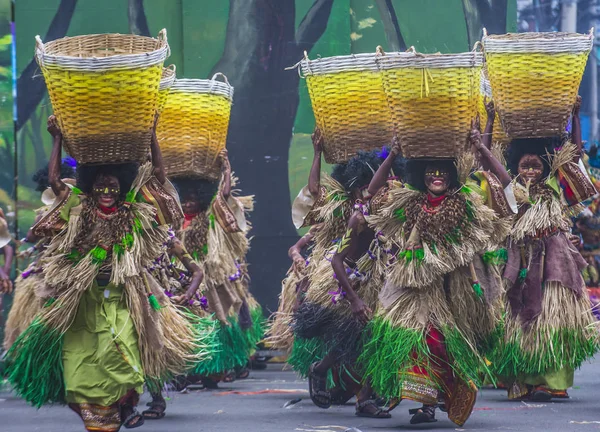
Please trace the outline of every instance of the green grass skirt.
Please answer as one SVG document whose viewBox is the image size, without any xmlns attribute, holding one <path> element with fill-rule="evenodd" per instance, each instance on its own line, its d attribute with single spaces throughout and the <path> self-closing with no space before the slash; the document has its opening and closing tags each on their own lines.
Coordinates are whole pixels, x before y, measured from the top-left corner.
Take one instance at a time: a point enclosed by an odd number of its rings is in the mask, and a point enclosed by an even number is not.
<svg viewBox="0 0 600 432">
<path fill-rule="evenodd" d="M 435 366 L 432 362 L 432 356 L 426 341 L 426 332 L 422 330 L 417 330 L 394 326 L 388 320 L 378 317 L 370 322 L 368 328 L 369 340 L 365 340 L 364 349 L 359 359 L 359 363 L 366 371 L 366 377 L 370 378 L 373 388 L 380 396 L 397 397 L 401 395 L 404 380 L 403 371 L 409 372 L 414 366 L 419 366 L 426 371 L 430 377 L 436 376 Z M 480 385 L 480 373 L 487 370 L 484 359 L 476 352 L 457 330 L 443 327 L 440 331 L 444 336 L 444 345 L 449 358 L 449 366 L 454 374 L 467 381 L 473 381 L 476 385 Z"/>
<path fill-rule="evenodd" d="M 248 341 L 246 333 L 239 325 L 237 316 L 228 317 L 229 326 L 222 325 L 221 323 L 216 323 L 215 338 L 215 348 L 211 358 L 200 362 L 193 369 L 190 373 L 203 376 L 218 375 L 239 367 L 245 366 L 248 361 L 250 355 L 250 351 L 248 347 Z"/>
</svg>

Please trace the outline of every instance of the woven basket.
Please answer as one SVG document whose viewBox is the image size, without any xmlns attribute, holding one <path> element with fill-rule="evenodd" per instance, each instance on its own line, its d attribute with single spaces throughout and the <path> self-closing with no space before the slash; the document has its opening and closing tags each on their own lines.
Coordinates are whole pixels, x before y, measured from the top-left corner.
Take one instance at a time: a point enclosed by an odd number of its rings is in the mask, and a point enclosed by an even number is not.
<svg viewBox="0 0 600 432">
<path fill-rule="evenodd" d="M 157 39 L 133 35 L 104 34 L 68 37 L 45 43 L 36 35 L 36 59 L 43 73 L 55 114 L 64 137 L 66 151 L 80 163 L 109 163 L 144 160 L 148 151 L 154 116 L 158 106 L 158 91 L 164 59 L 169 55 L 166 31 L 162 30 Z"/>
<path fill-rule="evenodd" d="M 593 43 L 592 34 L 587 35 L 568 33 L 531 33 L 496 35 L 489 36 L 484 32 L 483 42 L 487 67 L 493 95 L 504 130 L 509 136 L 523 138 L 552 136 L 562 134 L 565 128 L 578 92 L 586 62 Z"/>
<path fill-rule="evenodd" d="M 321 129 L 324 139 L 323 152 L 327 163 L 342 163 L 347 161 L 360 150 L 370 150 L 391 144 L 393 131 L 390 114 L 388 109 L 376 60 L 378 53 L 330 57 L 310 60 L 306 57 L 300 62 L 301 73 L 305 76 L 317 126 Z"/>
<path fill-rule="evenodd" d="M 233 89 L 223 74 L 217 73 L 211 80 L 189 79 L 176 79 L 170 91 L 157 128 L 157 136 L 162 152 L 165 169 L 170 177 L 190 176 L 214 180 L 219 179 L 220 167 L 217 161 L 218 154 L 225 148 L 233 94 Z M 217 81 L 217 77 L 222 77 L 224 82 Z"/>
<path fill-rule="evenodd" d="M 480 95 L 478 107 L 480 117 L 482 133 L 487 120 L 487 112 L 485 106 L 485 101 L 493 100 L 491 87 L 485 67 L 481 70 L 480 83 Z M 510 139 L 505 133 L 500 122 L 498 112 L 496 112 L 492 137 L 492 143 L 499 143 L 504 147 L 508 145 L 510 141 Z"/>
<path fill-rule="evenodd" d="M 483 54 L 474 51 L 460 54 L 439 54 L 425 55 L 414 53 L 408 56 L 385 55 L 378 59 L 383 80 L 383 84 L 395 129 L 401 144 L 403 156 L 409 158 L 442 158 L 457 157 L 467 146 L 471 122 L 477 115 L 480 95 L 480 72 L 483 61 Z"/>
<path fill-rule="evenodd" d="M 171 86 L 172 86 L 176 78 L 176 66 L 173 64 L 167 67 L 163 68 L 162 74 L 159 87 L 158 100 L 158 111 L 161 112 L 166 102 L 167 96 L 169 94 Z"/>
</svg>

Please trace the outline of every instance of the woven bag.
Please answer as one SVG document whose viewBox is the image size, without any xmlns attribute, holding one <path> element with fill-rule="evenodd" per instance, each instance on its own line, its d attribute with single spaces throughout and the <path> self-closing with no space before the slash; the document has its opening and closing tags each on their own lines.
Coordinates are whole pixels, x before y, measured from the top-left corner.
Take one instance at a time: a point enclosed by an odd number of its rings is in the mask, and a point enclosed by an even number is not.
<svg viewBox="0 0 600 432">
<path fill-rule="evenodd" d="M 425 55 L 416 53 L 406 56 L 388 55 L 382 56 L 377 60 L 381 71 L 383 84 L 395 131 L 398 136 L 404 158 L 443 158 L 456 157 L 467 147 L 471 121 L 477 116 L 480 96 L 480 72 L 483 61 L 482 53 L 473 51 L 459 54 L 437 54 Z"/>
<path fill-rule="evenodd" d="M 225 148 L 233 94 L 233 89 L 223 74 L 216 73 L 211 80 L 193 79 L 176 79 L 169 93 L 157 127 L 157 136 L 162 152 L 165 169 L 170 177 L 190 176 L 213 180 L 219 179 L 220 167 L 217 161 L 218 154 Z M 216 81 L 220 76 L 225 82 Z"/>
<path fill-rule="evenodd" d="M 164 59 L 169 55 L 166 31 L 162 30 L 157 38 L 117 34 L 100 34 L 61 38 L 44 44 L 36 35 L 36 58 L 45 79 L 53 109 L 64 137 L 65 150 L 80 163 L 111 163 L 144 160 L 148 152 L 154 116 L 158 106 L 158 91 Z"/>
<path fill-rule="evenodd" d="M 482 133 L 487 120 L 487 112 L 485 106 L 486 99 L 488 101 L 493 100 L 491 87 L 485 67 L 481 70 L 480 85 L 480 96 L 478 108 L 480 118 Z M 500 122 L 498 112 L 496 112 L 492 137 L 492 143 L 499 143 L 504 147 L 508 145 L 510 141 L 510 139 L 505 133 Z"/>
<path fill-rule="evenodd" d="M 564 132 L 576 98 L 588 56 L 593 44 L 592 33 L 588 35 L 569 33 L 530 33 L 495 35 L 489 35 L 484 31 L 483 43 L 489 78 L 495 103 L 505 132 L 513 138 L 526 138 L 559 135 Z"/>
<path fill-rule="evenodd" d="M 176 78 L 176 66 L 174 64 L 164 67 L 162 73 L 159 87 L 158 100 L 158 111 L 161 112 L 166 102 L 167 96 L 169 94 L 171 86 L 172 86 Z"/>
<path fill-rule="evenodd" d="M 393 132 L 390 114 L 388 109 L 376 60 L 382 54 L 378 49 L 378 53 L 340 56 L 309 60 L 306 56 L 300 63 L 300 69 L 307 82 L 308 89 L 317 126 L 321 129 L 324 139 L 323 152 L 327 163 L 342 163 L 347 161 L 360 150 L 370 150 L 391 144 Z"/>
</svg>

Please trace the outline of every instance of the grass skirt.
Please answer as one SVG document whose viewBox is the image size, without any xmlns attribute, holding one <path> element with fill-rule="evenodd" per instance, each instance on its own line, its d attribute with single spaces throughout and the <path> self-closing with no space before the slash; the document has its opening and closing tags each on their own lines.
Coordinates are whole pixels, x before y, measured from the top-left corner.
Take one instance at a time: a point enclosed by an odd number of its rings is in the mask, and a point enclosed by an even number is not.
<svg viewBox="0 0 600 432">
<path fill-rule="evenodd" d="M 513 378 L 523 374 L 536 376 L 567 368 L 577 369 L 585 360 L 591 358 L 599 349 L 598 332 L 589 299 L 585 294 L 579 296 L 569 289 L 556 282 L 546 282 L 542 303 L 542 311 L 528 327 L 524 328 L 518 318 L 512 316 L 509 307 L 505 317 L 505 335 L 491 359 L 496 374 Z"/>
</svg>

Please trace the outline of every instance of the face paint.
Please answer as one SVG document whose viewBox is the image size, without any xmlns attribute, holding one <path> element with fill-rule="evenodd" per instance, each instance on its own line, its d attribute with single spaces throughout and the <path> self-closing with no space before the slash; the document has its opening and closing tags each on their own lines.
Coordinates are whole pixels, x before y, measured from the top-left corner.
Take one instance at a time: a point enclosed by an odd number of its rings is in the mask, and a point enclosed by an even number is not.
<svg viewBox="0 0 600 432">
<path fill-rule="evenodd" d="M 424 179 L 425 185 L 430 193 L 435 196 L 439 196 L 444 194 L 447 190 L 450 184 L 450 172 L 443 168 L 432 166 L 427 166 L 425 172 Z"/>
</svg>

